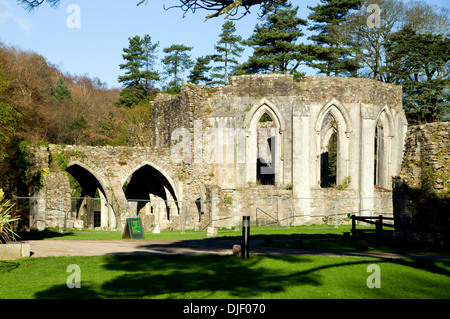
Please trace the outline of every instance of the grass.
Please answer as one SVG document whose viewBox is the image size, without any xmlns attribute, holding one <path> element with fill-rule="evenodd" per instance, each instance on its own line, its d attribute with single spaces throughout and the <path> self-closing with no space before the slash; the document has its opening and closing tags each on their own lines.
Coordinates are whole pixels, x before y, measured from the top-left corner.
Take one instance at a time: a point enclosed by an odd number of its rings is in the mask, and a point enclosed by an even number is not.
<svg viewBox="0 0 450 319">
<path fill-rule="evenodd" d="M 138 255 L 124 256 L 63 257 L 29 258 L 13 261 L 0 261 L 0 298 L 32 299 L 65 298 L 136 298 L 231 299 L 259 298 L 263 299 L 334 298 L 380 298 L 384 299 L 399 298 L 428 298 L 437 299 L 450 297 L 450 260 L 399 260 L 372 258 L 309 256 L 269 256 L 253 255 L 248 259 L 243 259 L 232 256 Z M 69 289 L 66 284 L 69 275 L 66 271 L 69 264 L 78 264 L 81 270 L 81 288 Z M 380 268 L 380 276 L 381 288 L 368 288 L 366 282 L 371 273 L 366 271 L 370 264 L 377 264 Z"/>
<path fill-rule="evenodd" d="M 288 228 L 277 228 L 268 230 L 268 228 L 252 226 L 250 230 L 253 238 L 263 238 L 269 235 L 273 238 L 297 238 L 301 237 L 314 238 L 320 238 L 324 237 L 331 238 L 338 238 L 350 230 L 350 226 L 340 226 L 339 228 L 329 227 L 325 225 L 314 225 L 312 226 L 296 226 Z M 99 240 L 115 240 L 122 239 L 122 233 L 117 231 L 76 230 L 66 230 L 60 233 L 55 229 L 38 232 L 18 232 L 21 240 L 38 240 L 61 239 Z M 145 239 L 150 240 L 174 240 L 197 239 L 206 239 L 206 231 L 199 231 L 187 230 L 185 231 L 163 231 L 159 234 L 153 234 L 150 232 L 145 232 Z M 227 239 L 240 238 L 242 234 L 241 229 L 221 229 L 217 238 Z"/>
<path fill-rule="evenodd" d="M 138 255 L 122 256 L 61 257 L 27 258 L 15 261 L 0 261 L 0 299 L 105 298 L 120 298 L 157 299 L 166 298 L 199 299 L 245 299 L 249 298 L 266 299 L 345 299 L 349 298 L 370 299 L 410 298 L 415 299 L 448 299 L 450 295 L 448 288 L 450 284 L 450 259 L 434 259 L 418 260 L 353 257 L 297 256 L 284 255 L 278 256 L 253 255 L 246 260 L 232 256 Z M 305 249 L 326 249 L 355 250 L 355 241 L 343 240 L 343 234 L 351 229 L 348 225 L 336 228 L 319 225 L 292 227 L 288 229 L 269 230 L 251 226 L 251 238 L 273 238 L 271 245 L 294 249 L 295 239 L 302 238 Z M 122 238 L 121 232 L 84 230 L 60 233 L 53 231 L 21 233 L 22 239 L 43 239 L 117 240 Z M 159 234 L 146 233 L 145 237 L 150 240 L 167 239 L 206 239 L 206 232 L 182 231 L 172 231 Z M 67 266 L 77 264 L 81 270 L 81 289 L 68 289 L 66 282 L 68 277 Z M 376 263 L 380 268 L 381 288 L 368 289 L 366 282 L 370 274 L 366 267 Z M 369 250 L 390 251 L 405 249 L 391 244 L 376 245 L 373 239 L 369 239 Z M 241 230 L 222 230 L 218 238 L 241 238 Z"/>
</svg>

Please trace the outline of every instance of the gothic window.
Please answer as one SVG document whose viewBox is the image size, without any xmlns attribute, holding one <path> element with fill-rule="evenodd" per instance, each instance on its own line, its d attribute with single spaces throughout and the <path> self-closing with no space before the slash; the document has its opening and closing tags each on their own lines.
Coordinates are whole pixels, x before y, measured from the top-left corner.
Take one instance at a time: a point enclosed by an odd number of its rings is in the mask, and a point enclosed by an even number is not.
<svg viewBox="0 0 450 319">
<path fill-rule="evenodd" d="M 264 113 L 259 120 L 257 127 L 257 182 L 264 185 L 275 185 L 275 137 L 274 132 L 275 125 L 272 119 L 268 113 Z"/>
<path fill-rule="evenodd" d="M 338 155 L 337 157 L 338 147 L 338 130 L 336 121 L 332 114 L 328 113 L 325 117 L 322 124 L 321 133 L 321 141 L 320 164 L 320 186 L 323 188 L 336 186 L 337 177 Z"/>
</svg>

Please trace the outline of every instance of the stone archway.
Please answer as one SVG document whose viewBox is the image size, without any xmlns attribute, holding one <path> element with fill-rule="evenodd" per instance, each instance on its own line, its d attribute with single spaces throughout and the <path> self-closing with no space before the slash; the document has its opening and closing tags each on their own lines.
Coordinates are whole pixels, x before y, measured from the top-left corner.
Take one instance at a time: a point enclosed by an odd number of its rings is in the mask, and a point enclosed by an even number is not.
<svg viewBox="0 0 450 319">
<path fill-rule="evenodd" d="M 169 228 L 172 217 L 179 215 L 179 209 L 177 192 L 170 177 L 155 166 L 149 163 L 143 163 L 136 168 L 131 172 L 123 183 L 123 190 L 128 203 L 128 211 L 131 216 L 136 216 L 142 219 L 144 224 L 144 229 L 148 230 L 153 229 L 157 224 L 162 229 Z"/>
<path fill-rule="evenodd" d="M 79 162 L 73 162 L 68 165 L 65 171 L 73 177 L 79 189 L 79 193 L 76 198 L 71 198 L 71 206 L 69 220 L 74 220 L 83 221 L 83 227 L 88 228 L 102 227 L 105 228 L 116 228 L 116 220 L 115 211 L 106 190 L 106 185 L 100 176 L 85 165 Z M 75 187 L 72 182 L 71 188 Z"/>
</svg>

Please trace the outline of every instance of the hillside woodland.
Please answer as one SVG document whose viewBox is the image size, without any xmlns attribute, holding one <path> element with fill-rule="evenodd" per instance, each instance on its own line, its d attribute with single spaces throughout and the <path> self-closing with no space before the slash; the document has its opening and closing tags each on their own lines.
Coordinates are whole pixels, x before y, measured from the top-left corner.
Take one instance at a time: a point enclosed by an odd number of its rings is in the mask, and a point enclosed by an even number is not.
<svg viewBox="0 0 450 319">
<path fill-rule="evenodd" d="M 15 180 L 22 174 L 20 166 L 21 154 L 26 143 L 44 143 L 99 145 L 145 145 L 146 127 L 150 119 L 150 112 L 148 104 L 125 108 L 115 106 L 114 102 L 118 100 L 120 89 L 110 89 L 97 78 L 92 79 L 85 75 L 77 75 L 65 74 L 39 54 L 0 44 L 0 187 L 6 190 L 13 191 L 11 186 L 16 184 Z"/>
</svg>

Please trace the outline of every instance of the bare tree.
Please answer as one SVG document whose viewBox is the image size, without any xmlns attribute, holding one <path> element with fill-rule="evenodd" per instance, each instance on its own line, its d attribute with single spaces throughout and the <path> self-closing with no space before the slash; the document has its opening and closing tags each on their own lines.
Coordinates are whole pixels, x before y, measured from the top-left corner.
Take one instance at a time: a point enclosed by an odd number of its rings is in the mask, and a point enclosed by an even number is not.
<svg viewBox="0 0 450 319">
<path fill-rule="evenodd" d="M 234 17 L 238 15 L 240 9 L 244 10 L 238 18 L 241 18 L 250 13 L 250 8 L 259 5 L 262 12 L 261 15 L 265 15 L 266 12 L 276 4 L 287 1 L 285 0 L 179 0 L 180 4 L 171 6 L 168 8 L 180 8 L 185 14 L 190 11 L 194 13 L 197 9 L 213 12 L 205 17 L 207 19 L 217 17 L 223 14 L 227 14 L 227 18 Z M 61 0 L 17 0 L 18 3 L 22 5 L 25 9 L 30 11 L 38 7 L 42 4 L 45 3 L 51 6 L 57 6 Z M 147 4 L 149 0 L 135 0 L 139 2 L 136 5 Z"/>
</svg>

